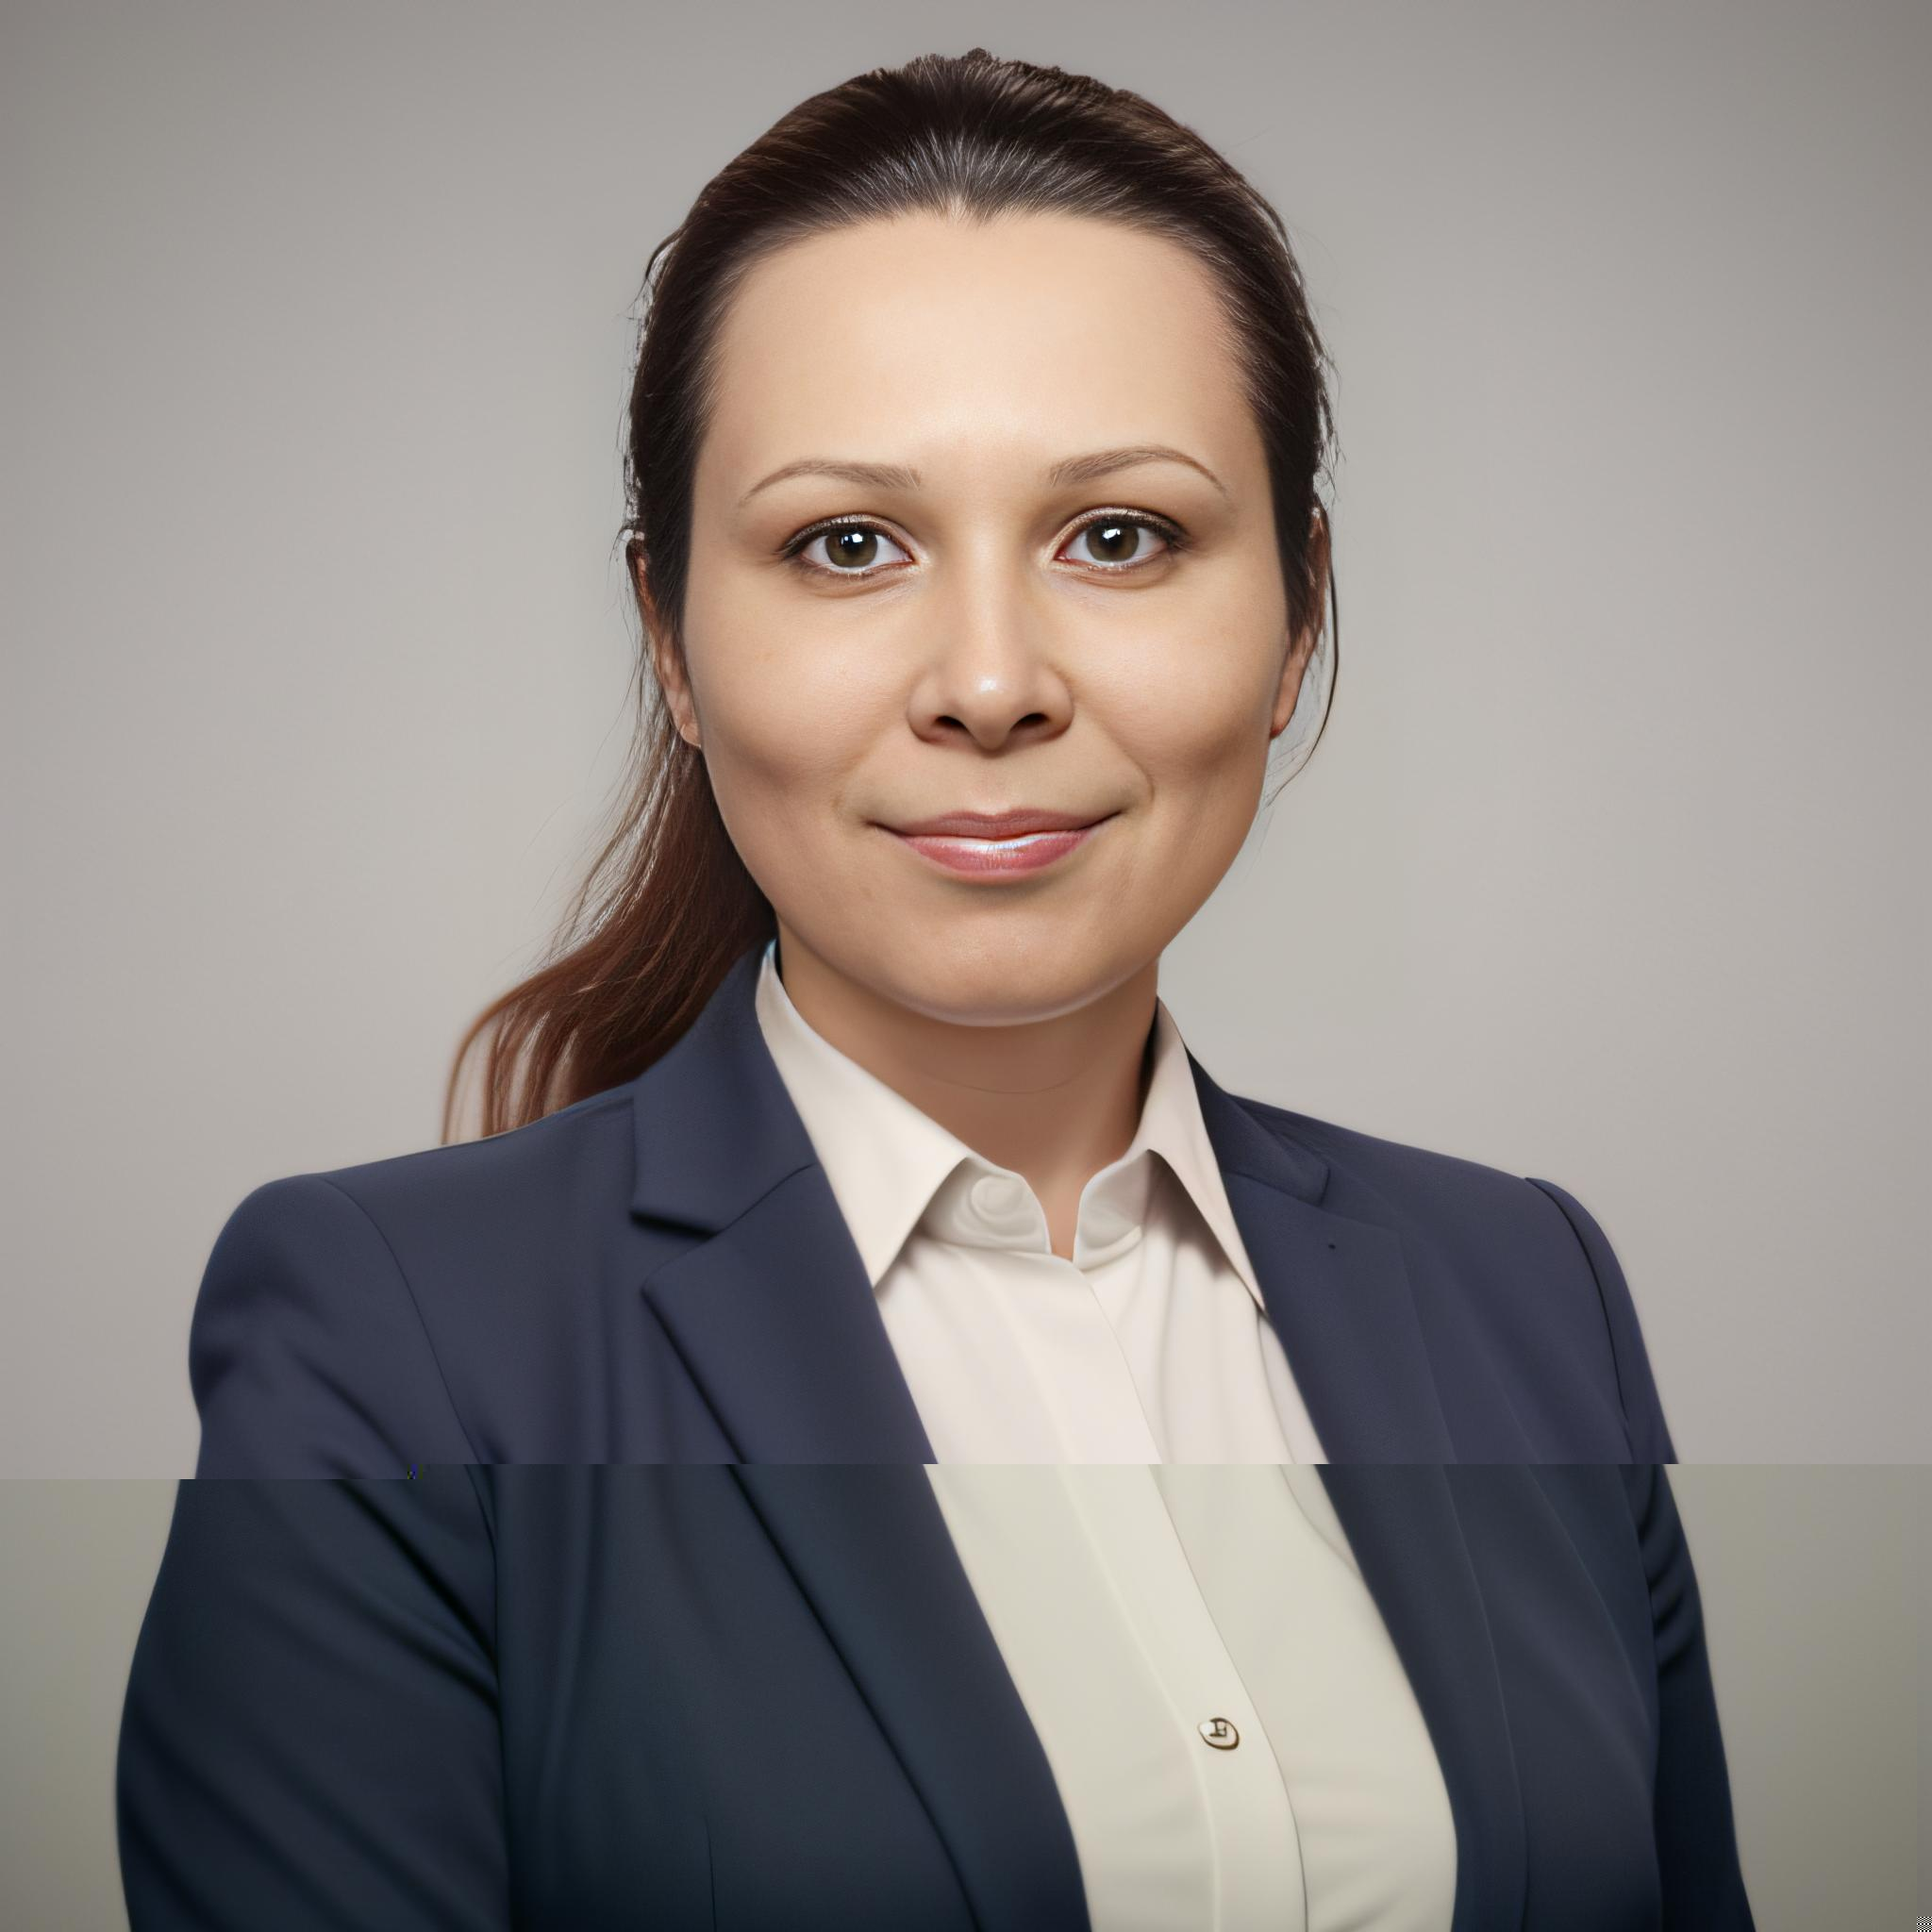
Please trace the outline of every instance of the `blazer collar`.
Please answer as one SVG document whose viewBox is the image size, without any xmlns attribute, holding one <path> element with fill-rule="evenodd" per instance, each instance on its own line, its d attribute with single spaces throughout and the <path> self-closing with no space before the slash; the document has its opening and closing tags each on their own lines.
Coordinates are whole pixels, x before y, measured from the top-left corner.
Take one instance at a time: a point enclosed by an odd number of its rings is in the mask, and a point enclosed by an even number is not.
<svg viewBox="0 0 1932 1932">
<path fill-rule="evenodd" d="M 869 1273 L 758 1024 L 754 1001 L 763 942 L 743 951 L 685 1035 L 630 1084 L 637 1146 L 632 1214 L 700 1237 L 649 1274 L 641 1290 L 710 1404 L 740 1461 L 931 1461 L 934 1455 L 879 1314 Z M 1315 1149 L 1270 1130 L 1189 1056 L 1204 1124 L 1264 1301 L 1327 1458 L 1340 1461 L 1444 1461 L 1453 1455 L 1396 1233 L 1324 1208 L 1329 1164 Z"/>
<path fill-rule="evenodd" d="M 793 1466 L 733 1470 L 897 1754 L 952 1857 L 976 1924 L 1080 1932 L 1089 1924 L 1076 1851 L 1052 1771 L 952 1541 L 924 1469 L 906 1465 L 860 1470 Z M 1412 1687 L 1441 1765 L 1457 1834 L 1457 1862 L 1452 1932 L 1511 1932 L 1523 1923 L 1526 1882 L 1525 1821 L 1488 1613 L 1455 1505 L 1451 1470 L 1415 1466 L 1376 1470 L 1324 1468 L 1321 1474 Z M 1511 1481 L 1524 1472 L 1482 1469 L 1476 1477 Z"/>
<path fill-rule="evenodd" d="M 761 945 L 741 953 L 695 1021 L 632 1085 L 637 1160 L 632 1213 L 701 1237 L 647 1274 L 641 1291 L 704 1395 L 740 1462 L 924 1462 L 936 1459 L 883 1323 L 864 1265 L 757 1024 L 753 1000 Z"/>
</svg>

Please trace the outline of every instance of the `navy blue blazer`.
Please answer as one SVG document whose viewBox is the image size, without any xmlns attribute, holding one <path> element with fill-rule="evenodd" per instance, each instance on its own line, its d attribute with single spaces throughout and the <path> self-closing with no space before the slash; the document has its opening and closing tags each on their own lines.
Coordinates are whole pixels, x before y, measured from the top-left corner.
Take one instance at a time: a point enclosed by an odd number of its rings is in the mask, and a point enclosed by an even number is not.
<svg viewBox="0 0 1932 1932">
<path fill-rule="evenodd" d="M 131 1667 L 120 1740 L 117 1791 L 123 1877 L 134 1932 L 556 1927 L 749 1932 L 1082 1932 L 1089 1924 L 1074 1843 L 1048 1762 L 919 1466 L 471 1467 L 387 1481 L 185 1482 Z M 1664 1471 L 1599 1465 L 1325 1467 L 1323 1476 L 1415 1692 L 1442 1770 L 1457 1838 L 1456 1932 L 1750 1932 L 1695 1576 Z"/>
<path fill-rule="evenodd" d="M 640 1076 L 507 1134 L 263 1184 L 240 1202 L 218 1235 L 201 1284 L 190 1337 L 191 1380 L 202 1421 L 198 1474 L 386 1475 L 428 1463 L 918 1462 L 935 1459 L 849 1230 L 758 1028 L 753 1002 L 761 948 L 742 954 L 686 1034 Z M 1207 1129 L 1270 1314 L 1329 1461 L 1674 1461 L 1675 1457 L 1627 1284 L 1601 1227 L 1562 1187 L 1366 1134 L 1224 1091 L 1190 1055 Z"/>
</svg>

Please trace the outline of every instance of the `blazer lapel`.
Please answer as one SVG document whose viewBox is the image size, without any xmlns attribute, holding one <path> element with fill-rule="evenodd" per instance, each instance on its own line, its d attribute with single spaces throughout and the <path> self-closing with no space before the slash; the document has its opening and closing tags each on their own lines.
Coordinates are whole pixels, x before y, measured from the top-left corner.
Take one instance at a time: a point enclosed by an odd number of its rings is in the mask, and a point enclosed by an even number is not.
<svg viewBox="0 0 1932 1932">
<path fill-rule="evenodd" d="M 1050 1765 L 958 1555 L 922 1466 L 862 1468 L 740 1467 L 733 1470 L 844 1661 L 927 1810 L 957 1872 L 975 1924 L 986 1932 L 1082 1932 L 1090 1925 L 1076 1848 Z"/>
<path fill-rule="evenodd" d="M 1451 1472 L 1439 1466 L 1356 1468 L 1329 1464 L 1320 1474 L 1408 1677 L 1438 1755 L 1455 1822 L 1457 1857 L 1452 1932 L 1514 1932 L 1522 1924 L 1526 1890 L 1526 1847 L 1521 1790 L 1487 1612 L 1456 1510 Z"/>
<path fill-rule="evenodd" d="M 641 1291 L 689 1368 L 741 1462 L 924 1462 L 935 1459 L 860 1257 L 814 1150 L 758 1027 L 754 998 L 760 948 L 742 954 L 687 1033 L 633 1084 L 637 1154 L 634 1215 L 694 1232 L 701 1239 L 650 1273 Z"/>
<path fill-rule="evenodd" d="M 1389 1228 L 1343 1216 L 1319 1205 L 1327 1186 L 1328 1163 L 1311 1148 L 1279 1138 L 1217 1085 L 1190 1053 L 1204 1121 L 1234 1215 L 1273 1323 L 1329 1462 L 1441 1462 L 1455 1459 L 1397 1235 Z"/>
</svg>

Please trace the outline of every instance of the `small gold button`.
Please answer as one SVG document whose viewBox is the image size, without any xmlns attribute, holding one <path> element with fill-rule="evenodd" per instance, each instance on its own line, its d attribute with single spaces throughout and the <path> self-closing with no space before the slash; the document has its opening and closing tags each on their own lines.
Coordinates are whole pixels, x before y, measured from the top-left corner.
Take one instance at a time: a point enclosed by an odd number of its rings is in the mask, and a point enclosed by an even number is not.
<svg viewBox="0 0 1932 1932">
<path fill-rule="evenodd" d="M 1227 1719 L 1216 1717 L 1201 1723 L 1198 1729 L 1205 1740 L 1215 1749 L 1234 1749 L 1239 1743 L 1239 1732 Z"/>
</svg>

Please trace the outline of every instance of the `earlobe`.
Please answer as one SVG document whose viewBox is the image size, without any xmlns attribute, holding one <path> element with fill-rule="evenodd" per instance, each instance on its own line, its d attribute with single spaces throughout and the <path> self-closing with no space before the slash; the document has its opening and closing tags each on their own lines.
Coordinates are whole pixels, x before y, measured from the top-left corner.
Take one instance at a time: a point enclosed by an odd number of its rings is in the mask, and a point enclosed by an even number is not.
<svg viewBox="0 0 1932 1932">
<path fill-rule="evenodd" d="M 682 685 L 674 685 L 665 681 L 660 675 L 660 687 L 679 736 L 694 749 L 701 748 L 694 718 L 691 713 L 689 692 Z"/>
<path fill-rule="evenodd" d="M 1269 734 L 1271 741 L 1278 737 L 1291 720 L 1313 653 L 1311 637 L 1307 650 L 1297 649 L 1300 640 L 1291 631 L 1288 640 L 1287 653 L 1280 685 L 1278 689 Z"/>
</svg>

